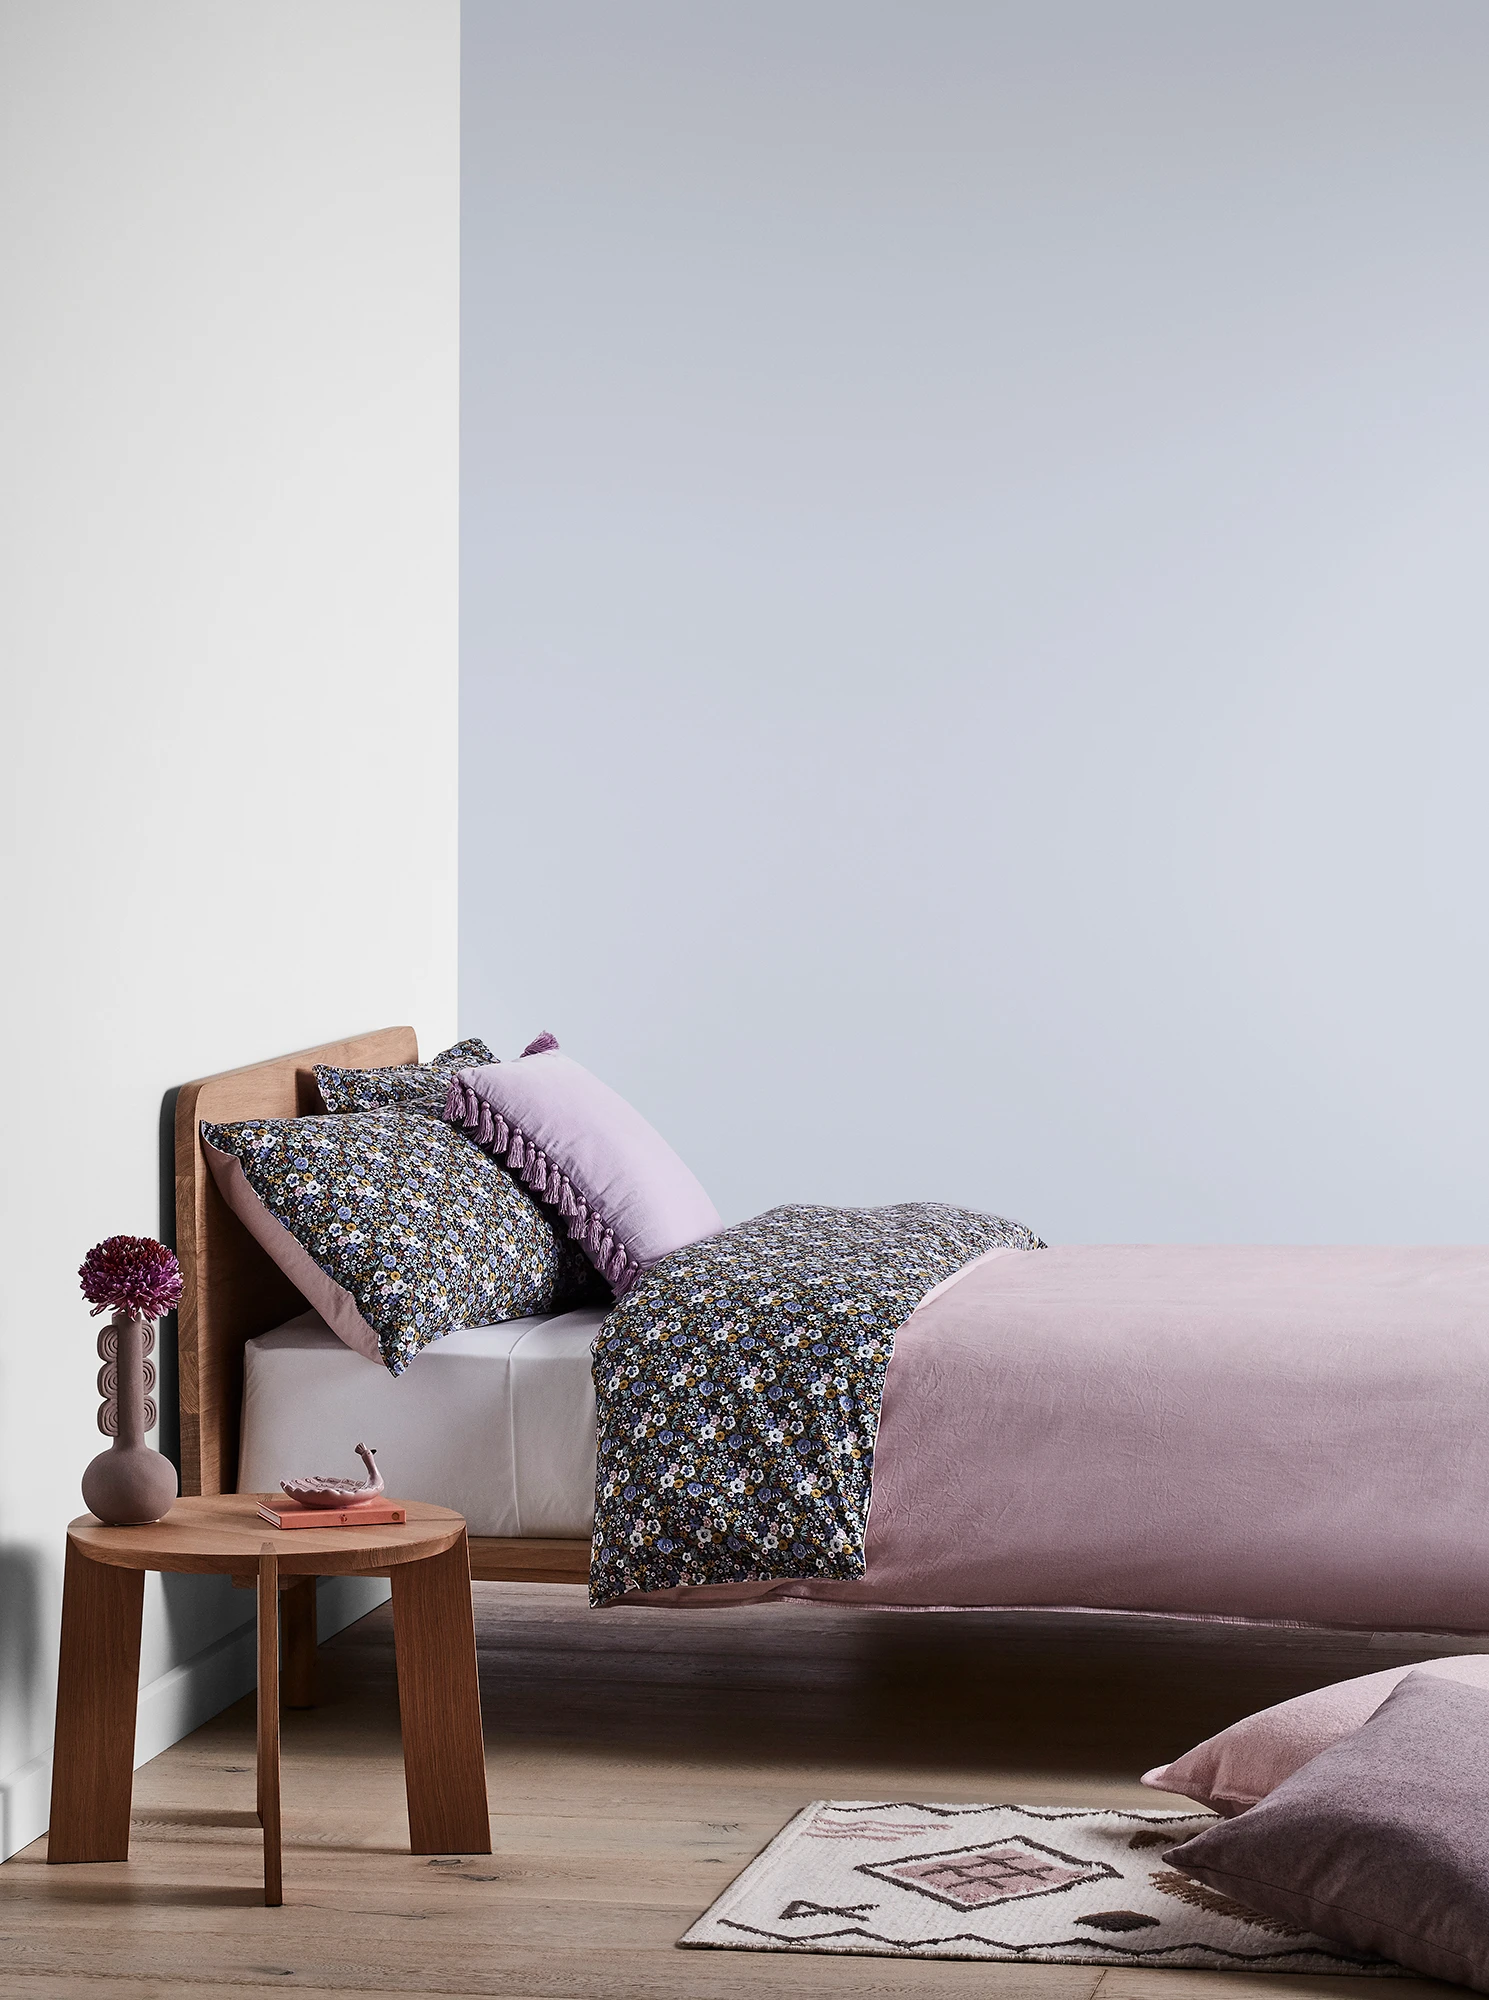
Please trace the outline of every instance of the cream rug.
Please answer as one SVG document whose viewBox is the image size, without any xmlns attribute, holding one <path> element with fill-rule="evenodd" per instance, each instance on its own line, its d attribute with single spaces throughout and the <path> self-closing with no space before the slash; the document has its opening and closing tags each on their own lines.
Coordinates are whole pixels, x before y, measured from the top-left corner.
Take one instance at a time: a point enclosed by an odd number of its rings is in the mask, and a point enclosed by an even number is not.
<svg viewBox="0 0 1489 2000">
<path fill-rule="evenodd" d="M 685 1947 L 960 1958 L 1007 1962 L 1399 1975 L 1399 1967 L 1349 1951 L 1254 1913 L 1164 1865 L 1162 1853 L 1212 1822 L 1209 1813 L 817 1800 L 798 1814 L 679 1941 Z"/>
</svg>

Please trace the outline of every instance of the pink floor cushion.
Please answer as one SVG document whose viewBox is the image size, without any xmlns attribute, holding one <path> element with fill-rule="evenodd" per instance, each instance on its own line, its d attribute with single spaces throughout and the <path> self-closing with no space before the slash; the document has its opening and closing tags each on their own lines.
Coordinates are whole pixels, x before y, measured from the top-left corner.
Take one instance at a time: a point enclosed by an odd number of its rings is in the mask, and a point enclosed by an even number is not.
<svg viewBox="0 0 1489 2000">
<path fill-rule="evenodd" d="M 1431 1976 L 1489 1992 L 1489 1823 L 1483 1804 L 1489 1793 L 1489 1693 L 1438 1674 L 1410 1669 L 1370 1717 L 1284 1780 L 1252 1809 L 1209 1826 L 1162 1856 L 1168 1865 L 1264 1917 Z"/>
<path fill-rule="evenodd" d="M 451 1080 L 444 1116 L 521 1179 L 537 1198 L 547 1203 L 618 1295 L 627 1291 L 643 1271 L 673 1251 L 718 1232 L 723 1221 L 705 1191 L 677 1154 L 633 1107 L 593 1075 L 559 1051 L 555 1039 L 545 1033 L 515 1061 L 464 1069 Z"/>
<path fill-rule="evenodd" d="M 1421 1673 L 1489 1691 L 1489 1656 L 1473 1654 L 1377 1672 L 1315 1690 L 1248 1716 L 1169 1763 L 1142 1774 L 1143 1785 L 1187 1797 L 1229 1818 L 1247 1810 L 1322 1752 L 1362 1727 L 1409 1673 Z"/>
</svg>

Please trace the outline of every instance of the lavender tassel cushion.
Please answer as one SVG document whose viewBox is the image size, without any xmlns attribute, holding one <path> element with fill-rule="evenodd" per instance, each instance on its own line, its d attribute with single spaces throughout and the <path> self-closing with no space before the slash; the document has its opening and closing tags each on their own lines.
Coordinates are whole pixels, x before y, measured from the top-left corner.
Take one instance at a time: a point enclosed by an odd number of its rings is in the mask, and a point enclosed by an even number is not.
<svg viewBox="0 0 1489 2000">
<path fill-rule="evenodd" d="M 662 1137 L 624 1099 L 563 1053 L 547 1033 L 533 1042 L 515 1062 L 463 1069 L 450 1082 L 444 1116 L 512 1172 L 553 1211 L 618 1294 L 626 1292 L 643 1271 L 673 1251 L 721 1229 L 723 1220 L 696 1178 Z"/>
</svg>

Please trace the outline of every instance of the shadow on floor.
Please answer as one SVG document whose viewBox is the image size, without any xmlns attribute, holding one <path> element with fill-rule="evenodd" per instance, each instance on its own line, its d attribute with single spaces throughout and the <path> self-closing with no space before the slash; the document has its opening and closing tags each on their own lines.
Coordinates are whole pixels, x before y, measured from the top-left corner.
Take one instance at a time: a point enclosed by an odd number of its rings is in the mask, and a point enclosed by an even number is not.
<svg viewBox="0 0 1489 2000">
<path fill-rule="evenodd" d="M 575 1747 L 650 1759 L 748 1763 L 765 1756 L 861 1769 L 868 1760 L 968 1776 L 979 1769 L 1096 1775 L 1126 1783 L 1247 1713 L 1332 1681 L 1433 1655 L 1345 1634 L 1077 1614 L 860 1612 L 782 1605 L 718 1611 L 589 1610 L 582 1591 L 564 1586 L 477 1585 L 475 1602 L 487 1740 L 562 1741 Z M 327 1653 L 342 1656 L 362 1694 L 395 1704 L 390 1612 L 386 1607 L 343 1634 Z"/>
</svg>

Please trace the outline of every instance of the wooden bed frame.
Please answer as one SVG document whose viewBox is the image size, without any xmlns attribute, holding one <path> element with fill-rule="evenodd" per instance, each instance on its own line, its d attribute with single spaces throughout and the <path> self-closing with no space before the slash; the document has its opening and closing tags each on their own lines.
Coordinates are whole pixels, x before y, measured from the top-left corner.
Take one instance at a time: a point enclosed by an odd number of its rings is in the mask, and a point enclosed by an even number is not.
<svg viewBox="0 0 1489 2000">
<path fill-rule="evenodd" d="M 391 1026 L 189 1083 L 179 1091 L 175 1114 L 176 1248 L 185 1286 L 178 1314 L 180 1423 L 183 1493 L 212 1494 L 235 1491 L 245 1342 L 305 1310 L 307 1303 L 247 1233 L 222 1200 L 202 1153 L 199 1123 L 311 1115 L 323 1109 L 312 1070 L 316 1064 L 365 1069 L 417 1061 L 417 1040 L 413 1028 Z M 588 1580 L 590 1543 L 584 1540 L 472 1536 L 470 1542 L 472 1577 L 477 1580 L 584 1583 Z"/>
</svg>

